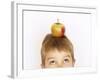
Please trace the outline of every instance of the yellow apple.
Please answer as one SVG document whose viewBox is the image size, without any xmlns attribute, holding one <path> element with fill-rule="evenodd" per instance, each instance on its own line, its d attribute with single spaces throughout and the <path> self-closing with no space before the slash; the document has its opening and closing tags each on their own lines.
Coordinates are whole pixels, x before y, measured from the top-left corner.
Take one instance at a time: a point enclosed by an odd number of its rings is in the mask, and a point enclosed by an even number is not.
<svg viewBox="0 0 100 80">
<path fill-rule="evenodd" d="M 65 28 L 63 24 L 58 22 L 56 23 L 54 23 L 51 28 L 52 35 L 55 37 L 60 37 L 64 36 Z"/>
</svg>

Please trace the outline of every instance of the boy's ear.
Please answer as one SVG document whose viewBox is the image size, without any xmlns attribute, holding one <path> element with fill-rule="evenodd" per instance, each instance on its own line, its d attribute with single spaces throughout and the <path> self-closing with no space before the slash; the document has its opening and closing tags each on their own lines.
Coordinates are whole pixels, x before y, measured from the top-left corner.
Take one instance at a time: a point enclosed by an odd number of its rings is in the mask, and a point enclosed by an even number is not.
<svg viewBox="0 0 100 80">
<path fill-rule="evenodd" d="M 76 60 L 74 58 L 74 64 Z"/>
<path fill-rule="evenodd" d="M 41 68 L 44 68 L 44 66 L 45 65 L 41 64 Z"/>
<path fill-rule="evenodd" d="M 73 61 L 73 68 L 75 64 L 75 58 Z"/>
</svg>

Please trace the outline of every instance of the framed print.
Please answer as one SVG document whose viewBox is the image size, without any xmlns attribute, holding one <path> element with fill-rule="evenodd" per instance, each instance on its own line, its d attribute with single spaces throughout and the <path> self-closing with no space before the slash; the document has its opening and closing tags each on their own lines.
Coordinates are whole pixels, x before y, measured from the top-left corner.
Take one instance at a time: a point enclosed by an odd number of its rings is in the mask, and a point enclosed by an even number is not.
<svg viewBox="0 0 100 80">
<path fill-rule="evenodd" d="M 63 6 L 59 5 L 53 5 L 33 4 L 32 4 L 12 2 L 11 8 L 12 24 L 11 30 L 12 32 L 11 37 L 12 35 L 12 51 L 11 56 L 12 60 L 11 71 L 11 75 L 13 78 L 22 77 L 34 77 L 50 75 L 50 76 L 55 75 L 78 74 L 76 73 L 89 73 L 96 72 L 96 64 L 97 66 L 96 59 L 96 55 L 97 57 L 96 50 L 95 40 L 96 14 L 96 8 L 86 7 Z"/>
</svg>

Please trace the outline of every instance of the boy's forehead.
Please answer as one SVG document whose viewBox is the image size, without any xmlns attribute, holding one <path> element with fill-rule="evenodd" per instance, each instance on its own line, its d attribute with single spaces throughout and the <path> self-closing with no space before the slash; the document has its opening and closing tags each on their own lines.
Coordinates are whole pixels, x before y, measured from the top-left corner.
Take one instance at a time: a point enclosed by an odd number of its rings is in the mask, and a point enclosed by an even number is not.
<svg viewBox="0 0 100 80">
<path fill-rule="evenodd" d="M 68 51 L 63 51 L 65 50 L 60 51 L 56 49 L 54 50 L 52 50 L 46 53 L 46 55 L 53 56 L 60 55 L 67 56 L 71 56 L 71 53 Z"/>
</svg>

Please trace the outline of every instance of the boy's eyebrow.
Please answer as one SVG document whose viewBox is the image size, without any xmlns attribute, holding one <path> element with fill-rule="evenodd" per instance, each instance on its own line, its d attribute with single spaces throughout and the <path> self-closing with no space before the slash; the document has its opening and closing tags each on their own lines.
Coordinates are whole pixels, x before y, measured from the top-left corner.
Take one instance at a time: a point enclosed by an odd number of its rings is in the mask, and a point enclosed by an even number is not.
<svg viewBox="0 0 100 80">
<path fill-rule="evenodd" d="M 64 57 L 69 57 L 70 59 L 70 55 L 68 55 Z"/>
<path fill-rule="evenodd" d="M 53 59 L 54 59 L 54 57 L 50 57 L 46 60 Z"/>
<path fill-rule="evenodd" d="M 46 60 L 53 59 L 54 59 L 54 57 L 50 57 Z M 69 57 L 70 59 L 70 55 L 68 55 L 66 56 L 63 57 Z"/>
</svg>

